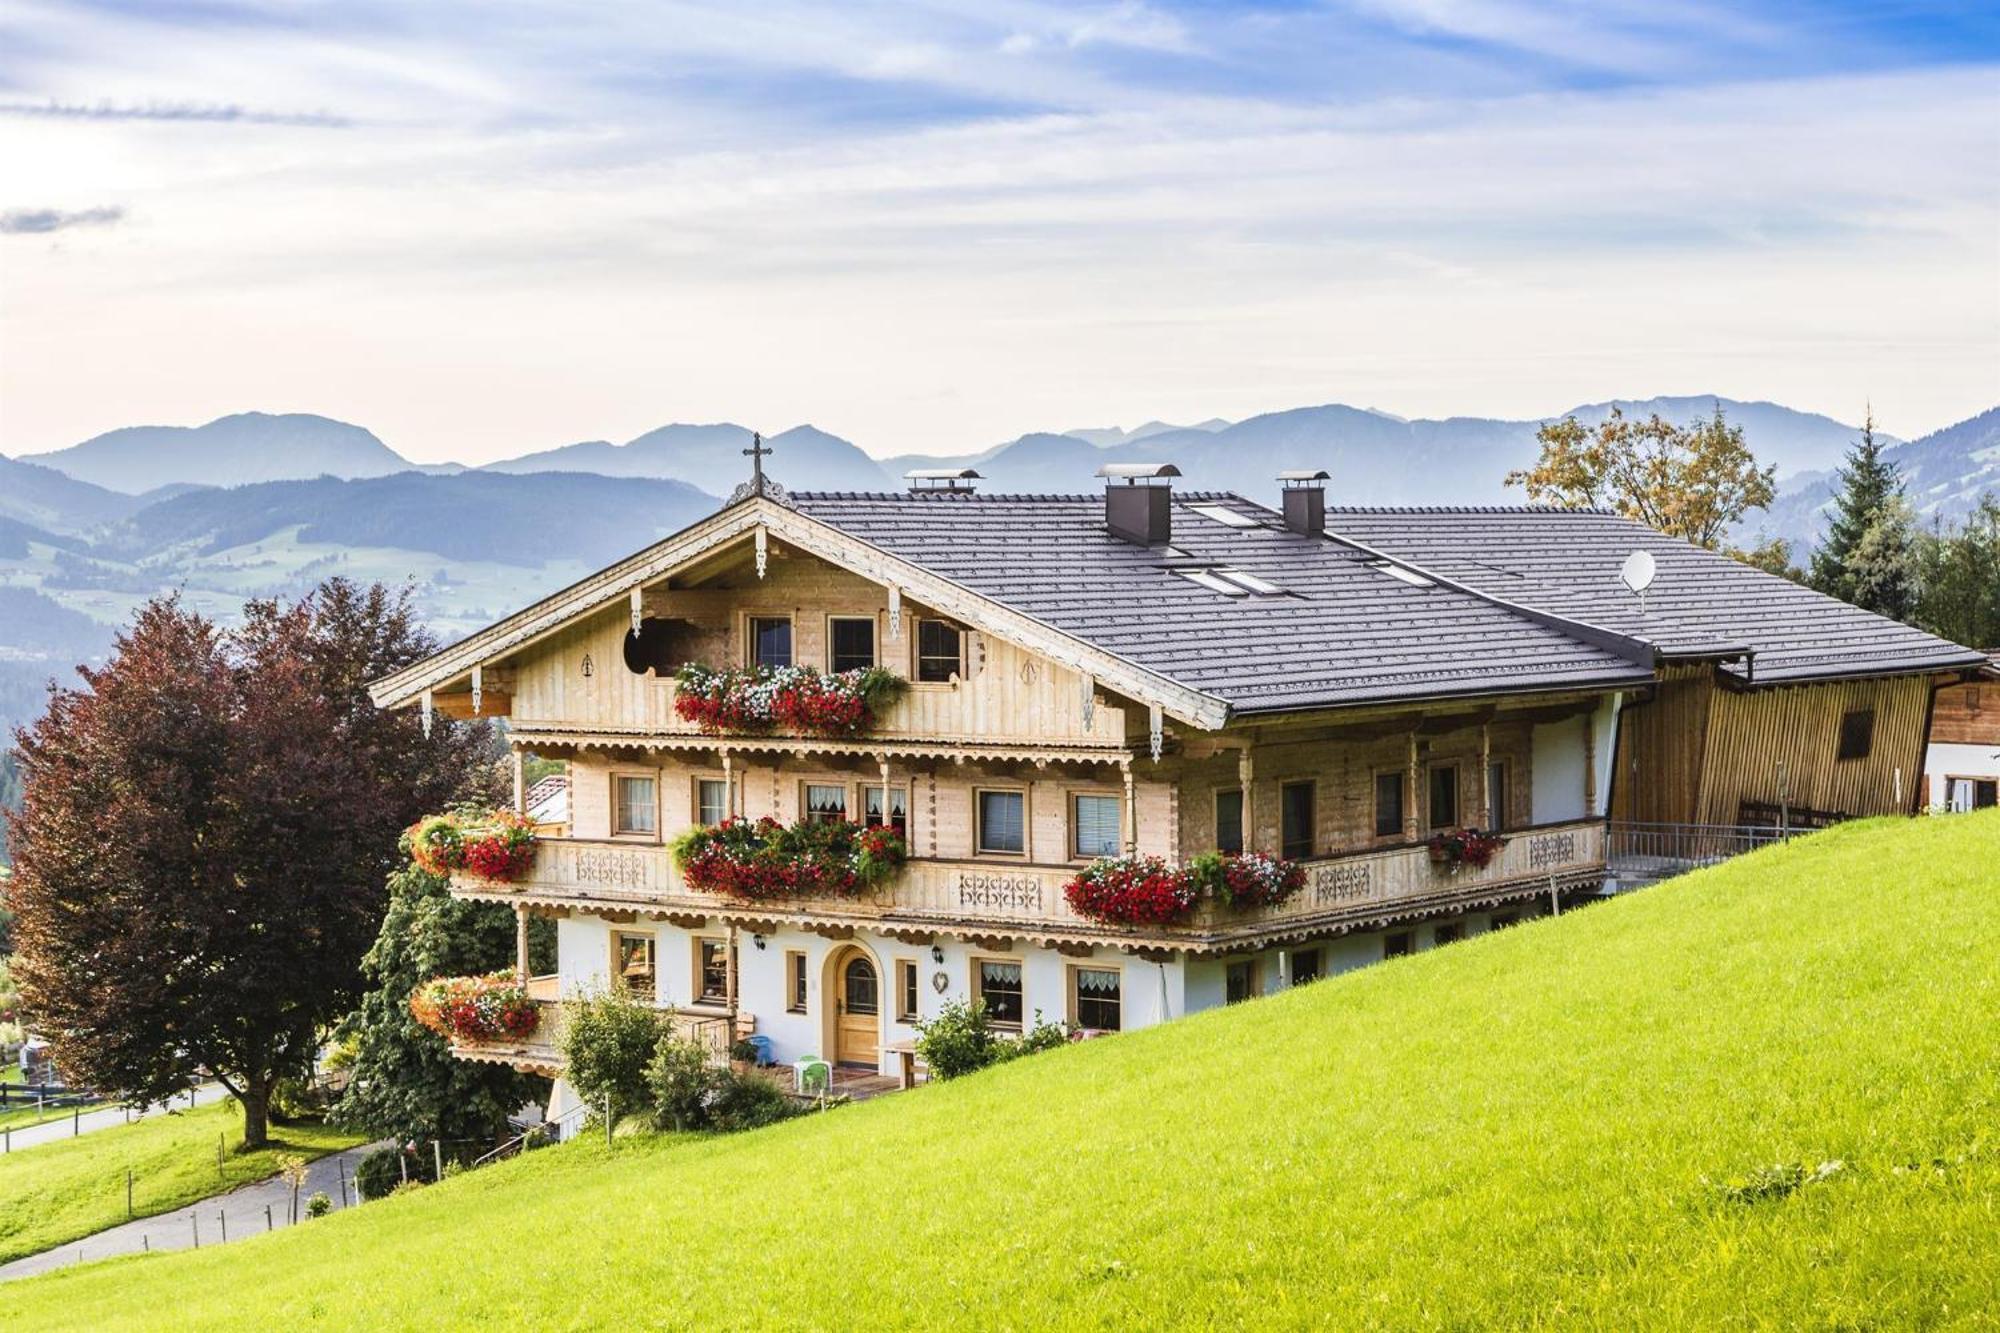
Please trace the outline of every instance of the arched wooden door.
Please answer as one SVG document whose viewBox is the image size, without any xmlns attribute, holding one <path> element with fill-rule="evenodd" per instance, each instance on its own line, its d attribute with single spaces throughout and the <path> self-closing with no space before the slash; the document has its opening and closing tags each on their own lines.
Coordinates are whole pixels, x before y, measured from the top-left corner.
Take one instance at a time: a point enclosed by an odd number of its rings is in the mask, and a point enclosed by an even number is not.
<svg viewBox="0 0 2000 1333">
<path fill-rule="evenodd" d="M 855 949 L 839 963 L 836 980 L 836 1063 L 876 1069 L 879 1063 L 881 984 L 875 964 L 867 954 Z"/>
</svg>

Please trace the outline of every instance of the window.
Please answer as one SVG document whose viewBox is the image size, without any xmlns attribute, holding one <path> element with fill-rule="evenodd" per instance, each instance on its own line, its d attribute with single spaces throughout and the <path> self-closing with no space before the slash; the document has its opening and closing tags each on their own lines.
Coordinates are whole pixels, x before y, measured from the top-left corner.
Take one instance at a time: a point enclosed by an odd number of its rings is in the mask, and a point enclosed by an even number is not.
<svg viewBox="0 0 2000 1333">
<path fill-rule="evenodd" d="M 1286 859 L 1308 858 L 1314 853 L 1315 791 L 1312 782 L 1285 783 L 1281 788 L 1281 852 Z"/>
<path fill-rule="evenodd" d="M 1244 847 L 1243 826 L 1243 794 L 1240 789 L 1232 790 L 1220 790 L 1215 793 L 1215 842 L 1218 850 L 1227 853 L 1241 853 Z"/>
<path fill-rule="evenodd" d="M 696 938 L 696 960 L 697 1000 L 706 1003 L 727 1003 L 729 996 L 729 980 L 730 962 L 726 940 L 717 938 Z"/>
<path fill-rule="evenodd" d="M 1495 913 L 1491 919 L 1490 930 L 1500 930 L 1516 925 L 1520 918 L 1517 912 Z"/>
<path fill-rule="evenodd" d="M 877 666 L 876 645 L 876 620 L 872 617 L 834 617 L 829 619 L 829 670 L 836 672 L 863 669 Z"/>
<path fill-rule="evenodd" d="M 891 786 L 887 789 L 887 808 L 884 807 L 884 788 L 880 785 L 861 787 L 864 823 L 871 827 L 886 826 L 907 838 L 908 832 L 908 815 L 907 788 L 900 786 Z"/>
<path fill-rule="evenodd" d="M 1078 966 L 1071 969 L 1071 1005 L 1074 1024 L 1081 1028 L 1102 1031 L 1119 1031 L 1122 1025 L 1122 974 L 1119 970 Z"/>
<path fill-rule="evenodd" d="M 1405 785 L 1404 775 L 1399 771 L 1377 773 L 1375 780 L 1375 836 L 1380 837 L 1400 837 L 1404 833 L 1405 821 L 1404 801 Z"/>
<path fill-rule="evenodd" d="M 658 831 L 656 781 L 652 776 L 620 775 L 613 776 L 613 834 L 620 836 L 655 836 Z"/>
<path fill-rule="evenodd" d="M 1455 765 L 1436 765 L 1429 770 L 1429 827 L 1434 830 L 1455 828 L 1459 825 L 1459 768 Z"/>
<path fill-rule="evenodd" d="M 1872 749 L 1872 739 L 1874 716 L 1873 710 L 1859 710 L 1845 713 L 1840 724 L 1838 759 L 1842 761 L 1863 759 L 1869 756 Z"/>
<path fill-rule="evenodd" d="M 917 680 L 921 682 L 948 682 L 962 671 L 962 633 L 956 626 L 935 619 L 921 619 L 917 627 Z"/>
<path fill-rule="evenodd" d="M 1317 947 L 1293 950 L 1289 956 L 1291 985 L 1303 985 L 1318 979 L 1322 976 L 1321 961 L 1321 950 Z"/>
<path fill-rule="evenodd" d="M 1434 927 L 1434 944 L 1441 945 L 1455 943 L 1463 939 L 1465 934 L 1465 928 L 1462 922 L 1440 923 Z"/>
<path fill-rule="evenodd" d="M 1122 799 L 1116 795 L 1076 794 L 1071 799 L 1071 856 L 1079 858 L 1115 857 L 1122 851 L 1121 821 Z"/>
<path fill-rule="evenodd" d="M 656 942 L 654 936 L 613 932 L 612 953 L 617 985 L 635 997 L 650 1003 L 657 999 Z"/>
<path fill-rule="evenodd" d="M 786 984 L 787 1012 L 805 1013 L 807 1009 L 807 955 L 802 951 L 786 951 Z"/>
<path fill-rule="evenodd" d="M 792 621 L 787 617 L 752 617 L 749 622 L 749 657 L 753 665 L 763 667 L 787 667 L 793 664 Z"/>
<path fill-rule="evenodd" d="M 722 779 L 697 779 L 695 785 L 696 809 L 696 820 L 699 825 L 712 826 L 720 823 L 728 817 L 728 784 Z"/>
<path fill-rule="evenodd" d="M 913 1022 L 919 1017 L 919 1002 L 918 965 L 914 960 L 900 959 L 895 962 L 896 976 L 896 1019 L 901 1022 Z"/>
<path fill-rule="evenodd" d="M 818 822 L 845 822 L 847 811 L 847 787 L 843 784 L 806 783 L 804 787 L 804 804 L 807 817 Z"/>
<path fill-rule="evenodd" d="M 977 820 L 976 848 L 981 853 L 1024 855 L 1026 850 L 1025 829 L 1025 792 L 981 790 L 975 793 Z"/>
<path fill-rule="evenodd" d="M 1258 963 L 1253 959 L 1227 963 L 1225 978 L 1225 1001 L 1230 1005 L 1254 998 L 1260 993 Z"/>
<path fill-rule="evenodd" d="M 1976 777 L 1947 777 L 1945 781 L 1946 805 L 1951 811 L 1960 812 L 1991 808 L 2000 804 L 2000 780 Z"/>
<path fill-rule="evenodd" d="M 1504 831 L 1508 826 L 1509 794 L 1507 765 L 1502 761 L 1493 761 L 1488 764 L 1487 773 L 1489 811 L 1487 815 L 1490 833 Z"/>
<path fill-rule="evenodd" d="M 989 1021 L 995 1026 L 1016 1029 L 1022 1026 L 1024 1013 L 1022 964 L 1017 961 L 978 959 L 973 962 L 973 982 L 974 998 L 984 1002 Z"/>
<path fill-rule="evenodd" d="M 1383 955 L 1385 959 L 1398 957 L 1410 954 L 1413 950 L 1413 934 L 1409 930 L 1387 934 L 1383 938 Z"/>
</svg>

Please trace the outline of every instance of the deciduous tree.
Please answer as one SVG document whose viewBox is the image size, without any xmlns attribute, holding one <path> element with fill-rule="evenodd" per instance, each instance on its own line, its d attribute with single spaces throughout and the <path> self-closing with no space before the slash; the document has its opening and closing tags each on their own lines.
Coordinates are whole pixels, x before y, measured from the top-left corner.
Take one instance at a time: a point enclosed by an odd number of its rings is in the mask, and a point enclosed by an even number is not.
<svg viewBox="0 0 2000 1333">
<path fill-rule="evenodd" d="M 1913 620 L 1918 626 L 1959 644 L 2000 650 L 2000 499 L 1988 493 L 1960 527 L 1936 526 L 1921 535 L 1917 551 L 1920 591 Z"/>
<path fill-rule="evenodd" d="M 171 597 L 144 606 L 104 668 L 84 671 L 84 689 L 52 689 L 46 714 L 18 736 L 26 796 L 13 821 L 19 986 L 66 1070 L 91 1087 L 136 1102 L 160 1101 L 206 1069 L 242 1100 L 247 1147 L 265 1143 L 271 1094 L 278 1079 L 309 1070 L 320 1035 L 360 994 L 359 963 L 381 920 L 386 873 L 396 863 L 395 831 L 477 775 L 486 738 L 442 723 L 427 741 L 410 718 L 376 716 L 360 688 L 369 675 L 416 659 L 432 645 L 409 619 L 407 599 L 333 584 L 295 606 L 253 605 L 242 631 L 230 636 Z M 410 754 L 393 755 L 392 730 Z"/>
<path fill-rule="evenodd" d="M 1658 530 L 1711 549 L 1719 548 L 1728 529 L 1750 510 L 1768 506 L 1775 495 L 1775 467 L 1759 467 L 1738 426 L 1728 424 L 1718 404 L 1711 418 L 1677 426 L 1654 414 L 1642 422 L 1629 419 L 1616 407 L 1593 429 L 1571 417 L 1544 425 L 1538 433 L 1542 451 L 1535 467 L 1510 473 L 1505 484 L 1523 487 L 1532 501 L 1568 508 L 1608 507 Z"/>
</svg>

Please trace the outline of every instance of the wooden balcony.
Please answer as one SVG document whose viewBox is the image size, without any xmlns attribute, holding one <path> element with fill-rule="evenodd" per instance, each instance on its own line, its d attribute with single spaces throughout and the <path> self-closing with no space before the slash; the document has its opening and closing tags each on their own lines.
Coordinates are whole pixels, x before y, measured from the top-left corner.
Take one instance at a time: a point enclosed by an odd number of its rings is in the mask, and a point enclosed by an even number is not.
<svg viewBox="0 0 2000 1333">
<path fill-rule="evenodd" d="M 560 978 L 554 974 L 529 978 L 528 989 L 538 1011 L 538 1026 L 523 1039 L 491 1042 L 455 1039 L 451 1051 L 457 1058 L 510 1065 L 521 1070 L 550 1077 L 559 1076 L 564 1064 L 562 1049 L 567 1014 L 560 1000 Z M 695 1009 L 676 1010 L 672 1019 L 678 1036 L 702 1044 L 709 1052 L 711 1061 L 718 1064 L 727 1062 L 732 1022 L 726 1012 Z M 740 1015 L 736 1026 L 748 1031 L 755 1023 L 748 1015 Z"/>
<path fill-rule="evenodd" d="M 1308 860 L 1306 889 L 1281 906 L 1245 912 L 1206 902 L 1187 924 L 1153 928 L 1109 926 L 1073 913 L 1062 891 L 1077 867 L 985 860 L 916 859 L 887 887 L 853 898 L 750 901 L 691 890 L 682 880 L 665 846 L 576 839 L 542 840 L 530 873 L 515 884 L 495 884 L 460 874 L 452 888 L 461 897 L 524 905 L 543 912 L 584 912 L 626 921 L 648 916 L 692 927 L 714 920 L 767 931 L 787 924 L 838 937 L 864 927 L 916 940 L 943 934 L 973 940 L 1017 940 L 1054 947 L 1098 945 L 1221 953 L 1322 934 L 1332 934 L 1602 884 L 1605 870 L 1605 825 L 1599 819 L 1513 831 L 1487 867 L 1436 865 L 1423 845 L 1361 851 Z"/>
</svg>

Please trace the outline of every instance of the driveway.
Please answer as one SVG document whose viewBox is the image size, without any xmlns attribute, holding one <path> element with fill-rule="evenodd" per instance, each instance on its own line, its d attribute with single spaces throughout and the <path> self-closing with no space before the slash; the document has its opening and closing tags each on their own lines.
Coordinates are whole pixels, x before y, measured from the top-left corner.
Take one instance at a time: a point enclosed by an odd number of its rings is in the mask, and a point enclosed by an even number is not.
<svg viewBox="0 0 2000 1333">
<path fill-rule="evenodd" d="M 13 1152 L 47 1143 L 60 1141 L 96 1130 L 129 1123 L 147 1114 L 158 1114 L 164 1107 L 151 1108 L 149 1112 L 134 1112 L 120 1105 L 94 1110 L 86 1110 L 27 1128 L 0 1129 L 0 1152 Z M 199 1086 L 185 1097 L 176 1096 L 171 1105 L 176 1110 L 219 1102 L 230 1095 L 220 1084 L 210 1083 Z"/>
<path fill-rule="evenodd" d="M 275 1176 L 170 1212 L 129 1222 L 56 1248 L 0 1265 L 0 1281 L 49 1271 L 80 1262 L 139 1252 L 210 1246 L 289 1226 L 292 1190 Z M 378 1145 L 365 1145 L 310 1162 L 306 1182 L 299 1192 L 299 1224 L 306 1224 L 305 1202 L 315 1191 L 325 1191 L 336 1209 L 359 1202 L 353 1172 L 361 1157 Z"/>
</svg>

